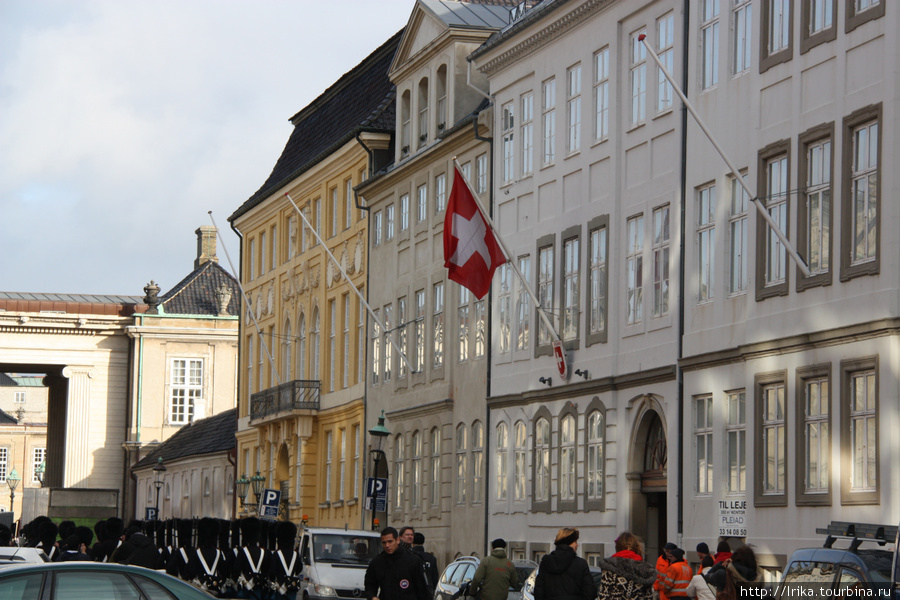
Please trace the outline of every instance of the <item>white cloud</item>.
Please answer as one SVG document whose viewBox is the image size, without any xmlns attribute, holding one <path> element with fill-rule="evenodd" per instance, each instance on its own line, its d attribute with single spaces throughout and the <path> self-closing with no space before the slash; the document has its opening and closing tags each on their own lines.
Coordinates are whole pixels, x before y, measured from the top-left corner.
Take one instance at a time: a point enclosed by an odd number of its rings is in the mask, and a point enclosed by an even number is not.
<svg viewBox="0 0 900 600">
<path fill-rule="evenodd" d="M 414 0 L 264 1 L 163 0 L 154 2 L 21 0 L 0 1 L 0 176 L 0 289 L 7 291 L 58 292 L 141 295 L 144 284 L 153 278 L 166 290 L 191 270 L 196 246 L 193 230 L 210 222 L 206 211 L 212 210 L 234 260 L 238 259 L 238 241 L 230 232 L 226 218 L 264 182 L 290 134 L 290 117 L 407 23 Z"/>
</svg>

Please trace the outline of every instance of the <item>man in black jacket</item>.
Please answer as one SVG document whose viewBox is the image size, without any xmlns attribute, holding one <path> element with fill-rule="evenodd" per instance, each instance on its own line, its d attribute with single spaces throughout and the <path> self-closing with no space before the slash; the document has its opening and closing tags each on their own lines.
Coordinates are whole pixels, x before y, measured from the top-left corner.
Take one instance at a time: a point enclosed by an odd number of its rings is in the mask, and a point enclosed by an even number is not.
<svg viewBox="0 0 900 600">
<path fill-rule="evenodd" d="M 423 533 L 415 532 L 412 550 L 422 561 L 430 594 L 431 597 L 438 581 L 439 575 L 436 557 L 424 549 L 425 537 Z"/>
<path fill-rule="evenodd" d="M 397 530 L 391 526 L 381 531 L 381 543 L 384 551 L 373 559 L 366 570 L 365 579 L 365 592 L 368 600 L 430 600 L 421 560 L 410 552 L 399 550 L 399 538 Z"/>
</svg>

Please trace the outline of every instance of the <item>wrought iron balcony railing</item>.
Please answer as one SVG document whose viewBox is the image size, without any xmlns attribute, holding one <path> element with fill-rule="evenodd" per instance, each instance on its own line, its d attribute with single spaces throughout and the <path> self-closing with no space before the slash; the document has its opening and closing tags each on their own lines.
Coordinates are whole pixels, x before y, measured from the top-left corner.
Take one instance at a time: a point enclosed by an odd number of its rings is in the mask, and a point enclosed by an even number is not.
<svg viewBox="0 0 900 600">
<path fill-rule="evenodd" d="M 273 416 L 287 411 L 302 410 L 318 410 L 320 406 L 320 380 L 293 380 L 271 388 L 252 394 L 250 416 L 251 422 Z"/>
</svg>

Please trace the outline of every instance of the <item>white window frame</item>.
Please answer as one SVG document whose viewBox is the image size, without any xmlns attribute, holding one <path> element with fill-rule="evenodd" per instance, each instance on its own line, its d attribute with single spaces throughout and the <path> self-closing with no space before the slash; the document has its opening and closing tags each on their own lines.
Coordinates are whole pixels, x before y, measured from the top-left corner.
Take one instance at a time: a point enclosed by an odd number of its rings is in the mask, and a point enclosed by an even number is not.
<svg viewBox="0 0 900 600">
<path fill-rule="evenodd" d="M 787 482 L 786 475 L 787 461 L 786 448 L 787 444 L 786 433 L 786 386 L 783 381 L 764 385 L 762 389 L 762 453 L 762 495 L 785 495 Z"/>
<path fill-rule="evenodd" d="M 415 430 L 412 435 L 411 442 L 411 457 L 410 480 L 410 502 L 411 508 L 416 509 L 421 506 L 421 480 L 423 456 L 423 443 L 421 431 Z"/>
<path fill-rule="evenodd" d="M 47 457 L 46 447 L 32 447 L 32 476 L 31 483 L 35 485 L 40 485 L 41 482 L 37 475 L 38 468 L 43 464 Z"/>
<path fill-rule="evenodd" d="M 700 78 L 701 90 L 706 90 L 718 85 L 719 69 L 719 0 L 701 0 L 700 27 L 701 61 L 701 69 Z"/>
<path fill-rule="evenodd" d="M 499 326 L 497 334 L 497 350 L 499 355 L 509 355 L 511 352 L 512 330 L 511 315 L 511 303 L 512 299 L 511 288 L 511 280 L 512 270 L 509 263 L 505 263 L 499 267 L 499 289 L 497 297 L 498 305 L 498 316 Z"/>
<path fill-rule="evenodd" d="M 710 184 L 697 189 L 697 233 L 698 255 L 698 303 L 707 302 L 715 298 L 715 225 L 716 200 L 716 184 Z"/>
<path fill-rule="evenodd" d="M 551 485 L 550 478 L 550 420 L 544 417 L 540 417 L 535 421 L 534 438 L 535 449 L 533 458 L 534 482 L 534 502 L 549 502 Z"/>
<path fill-rule="evenodd" d="M 714 474 L 713 425 L 713 395 L 703 395 L 694 398 L 694 412 L 695 416 L 694 427 L 695 464 L 696 484 L 696 491 L 698 495 L 710 495 L 714 492 L 713 478 Z"/>
<path fill-rule="evenodd" d="M 393 204 L 386 206 L 384 213 L 385 215 L 384 219 L 385 231 L 385 241 L 391 241 L 394 237 L 394 220 L 395 208 Z"/>
<path fill-rule="evenodd" d="M 521 96 L 521 105 L 520 134 L 522 153 L 522 176 L 530 175 L 533 171 L 534 149 L 534 93 L 529 91 Z"/>
<path fill-rule="evenodd" d="M 749 196 L 737 178 L 731 177 L 731 202 L 729 222 L 729 293 L 733 295 L 745 293 L 747 289 L 748 249 L 748 209 L 750 201 Z M 746 177 L 746 173 L 742 172 L 742 176 Z"/>
<path fill-rule="evenodd" d="M 768 17 L 768 23 L 766 23 L 768 30 L 768 43 L 767 54 L 770 55 L 786 50 L 790 44 L 790 20 L 791 0 L 765 0 L 770 2 Z"/>
<path fill-rule="evenodd" d="M 830 432 L 829 379 L 826 375 L 803 380 L 804 392 L 803 398 L 805 459 L 804 472 L 805 494 L 824 494 L 829 492 L 831 472 Z"/>
<path fill-rule="evenodd" d="M 626 226 L 626 325 L 632 325 L 642 322 L 643 318 L 642 291 L 643 285 L 643 258 L 644 236 L 644 214 L 638 214 L 627 219 Z"/>
<path fill-rule="evenodd" d="M 738 75 L 749 71 L 751 64 L 753 47 L 752 43 L 753 35 L 752 0 L 734 0 L 733 15 L 734 44 L 733 53 L 733 74 Z"/>
<path fill-rule="evenodd" d="M 518 502 L 524 502 L 527 496 L 526 484 L 527 480 L 527 473 L 526 469 L 527 461 L 527 435 L 525 423 L 521 421 L 517 421 L 514 426 L 514 484 L 513 482 L 514 494 L 513 499 Z"/>
<path fill-rule="evenodd" d="M 458 320 L 457 341 L 458 351 L 457 358 L 460 363 L 469 360 L 469 345 L 470 312 L 469 301 L 470 292 L 464 287 L 458 284 L 458 308 L 457 312 Z"/>
<path fill-rule="evenodd" d="M 205 366 L 203 358 L 191 358 L 183 357 L 170 359 L 170 386 L 168 420 L 171 425 L 183 425 L 192 421 L 198 403 L 204 400 L 203 388 L 204 389 Z M 199 378 L 195 374 L 195 369 L 199 369 Z"/>
<path fill-rule="evenodd" d="M 726 393 L 726 420 L 725 424 L 727 467 L 727 492 L 731 494 L 745 494 L 747 481 L 746 448 L 746 394 L 744 390 L 734 390 Z"/>
<path fill-rule="evenodd" d="M 567 153 L 571 154 L 578 151 L 581 147 L 582 111 L 581 92 L 582 94 L 582 67 L 580 63 L 567 69 L 566 77 L 567 103 Z"/>
<path fill-rule="evenodd" d="M 552 244 L 539 248 L 538 253 L 539 266 L 538 279 L 538 299 L 541 304 L 541 308 L 552 318 L 555 302 L 554 302 L 555 256 L 554 247 Z M 551 341 L 551 336 L 550 331 L 541 318 L 539 327 L 538 346 L 549 345 Z"/>
<path fill-rule="evenodd" d="M 495 438 L 496 478 L 495 500 L 501 502 L 506 501 L 508 497 L 508 450 L 509 440 L 508 427 L 507 423 L 502 421 L 496 425 Z"/>
<path fill-rule="evenodd" d="M 456 429 L 456 467 L 455 490 L 455 500 L 457 504 L 465 504 L 467 499 L 466 494 L 467 490 L 468 466 L 467 443 L 467 428 L 465 424 L 459 424 Z"/>
<path fill-rule="evenodd" d="M 829 272 L 830 268 L 831 216 L 833 209 L 831 193 L 831 139 L 827 138 L 807 145 L 807 165 L 805 197 L 807 213 L 807 245 L 806 249 L 807 265 L 811 274 L 820 274 Z"/>
<path fill-rule="evenodd" d="M 580 237 L 576 236 L 563 241 L 564 272 L 563 277 L 563 310 L 562 339 L 566 341 L 578 339 L 578 328 L 581 311 L 580 305 L 581 297 L 580 281 L 581 267 Z"/>
<path fill-rule="evenodd" d="M 430 446 L 431 452 L 430 463 L 429 494 L 430 506 L 435 507 L 439 506 L 441 493 L 440 493 L 442 476 L 441 475 L 441 436 L 439 427 L 433 427 L 430 433 Z"/>
<path fill-rule="evenodd" d="M 435 213 L 440 214 L 445 210 L 447 197 L 446 194 L 446 173 L 440 173 L 435 178 Z"/>
<path fill-rule="evenodd" d="M 517 280 L 516 285 L 516 301 L 515 342 L 514 347 L 517 352 L 525 351 L 529 350 L 530 340 L 531 308 L 531 299 L 522 281 Z M 523 255 L 518 258 L 520 271 L 527 279 L 531 271 L 531 264 L 530 255 Z"/>
<path fill-rule="evenodd" d="M 669 73 L 674 77 L 674 13 L 670 12 L 657 20 L 657 55 Z M 662 112 L 671 108 L 673 104 L 673 88 L 666 78 L 662 70 L 657 67 L 657 111 Z"/>
<path fill-rule="evenodd" d="M 644 122 L 646 118 L 646 96 L 647 89 L 646 79 L 647 61 L 646 49 L 639 39 L 640 36 L 646 34 L 646 29 L 643 28 L 631 34 L 630 66 L 629 66 L 631 93 L 630 125 L 635 126 Z"/>
<path fill-rule="evenodd" d="M 559 422 L 559 471 L 559 501 L 575 502 L 576 496 L 577 481 L 576 470 L 577 464 L 576 449 L 577 421 L 574 414 L 569 413 L 562 416 Z"/>
<path fill-rule="evenodd" d="M 879 171 L 878 158 L 878 149 L 879 123 L 877 119 L 854 128 L 852 133 L 853 149 L 851 171 L 852 224 L 850 229 L 851 241 L 851 265 L 856 265 L 876 260 L 878 251 L 877 236 L 878 207 L 877 194 L 877 179 Z M 857 216 L 863 214 L 864 220 L 859 222 Z"/>
<path fill-rule="evenodd" d="M 556 82 L 555 78 L 550 78 L 542 83 L 542 164 L 545 166 L 555 163 L 556 128 L 556 117 L 555 113 L 556 101 Z"/>
<path fill-rule="evenodd" d="M 515 178 L 515 141 L 514 137 L 515 127 L 515 106 L 514 102 L 507 102 L 501 106 L 501 147 L 502 157 L 501 170 L 503 183 L 511 183 Z"/>
<path fill-rule="evenodd" d="M 604 454 L 605 418 L 601 410 L 593 410 L 586 416 L 586 432 L 587 456 L 586 473 L 587 481 L 586 500 L 602 501 L 604 490 Z"/>
<path fill-rule="evenodd" d="M 850 372 L 850 406 L 849 415 L 851 466 L 850 492 L 875 492 L 878 488 L 877 474 L 878 468 L 877 460 L 878 456 L 877 391 L 875 369 Z M 865 398 L 861 398 L 857 392 L 865 389 Z M 864 385 L 860 386 L 858 382 L 860 378 L 865 378 Z"/>
<path fill-rule="evenodd" d="M 652 243 L 654 295 L 653 316 L 658 318 L 667 315 L 669 311 L 669 281 L 670 227 L 670 209 L 669 204 L 653 209 L 653 236 Z"/>
<path fill-rule="evenodd" d="M 443 366 L 444 350 L 444 281 L 437 282 L 433 285 L 432 308 L 432 368 L 440 368 Z"/>
<path fill-rule="evenodd" d="M 472 504 L 481 504 L 484 496 L 484 489 L 485 459 L 484 455 L 485 439 L 483 424 L 479 421 L 475 421 L 472 426 L 472 494 L 471 498 Z"/>
<path fill-rule="evenodd" d="M 604 47 L 595 53 L 593 62 L 594 66 L 594 134 L 595 140 L 602 140 L 608 138 L 609 132 L 609 47 Z"/>
<path fill-rule="evenodd" d="M 409 203 L 409 194 L 404 194 L 400 196 L 400 225 L 399 230 L 402 232 L 409 229 L 410 208 Z"/>
<path fill-rule="evenodd" d="M 425 365 L 425 349 L 426 345 L 425 334 L 425 290 L 419 290 L 415 292 L 415 339 L 416 348 L 415 355 L 415 368 L 417 372 L 423 372 Z"/>
<path fill-rule="evenodd" d="M 789 176 L 788 169 L 788 158 L 785 153 L 766 161 L 766 191 L 768 195 L 766 208 L 778 228 L 784 231 L 787 219 L 788 205 Z M 787 255 L 786 248 L 770 226 L 765 226 L 766 243 L 765 264 L 765 287 L 785 284 L 787 273 Z"/>
<path fill-rule="evenodd" d="M 404 296 L 398 299 L 397 307 L 398 307 L 397 315 L 398 341 L 399 348 L 398 361 L 398 378 L 402 379 L 407 376 L 407 361 L 402 358 L 408 355 L 408 330 L 409 324 L 407 321 L 407 297 Z"/>
<path fill-rule="evenodd" d="M 427 183 L 417 186 L 417 223 L 422 223 L 426 221 L 427 217 L 427 197 L 428 199 Z"/>
</svg>

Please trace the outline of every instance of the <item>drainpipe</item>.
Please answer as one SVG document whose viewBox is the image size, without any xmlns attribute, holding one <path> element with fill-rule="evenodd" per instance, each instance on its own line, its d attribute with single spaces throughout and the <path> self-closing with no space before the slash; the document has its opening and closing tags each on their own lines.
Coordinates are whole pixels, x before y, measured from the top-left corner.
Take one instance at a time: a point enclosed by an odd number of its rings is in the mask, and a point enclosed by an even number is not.
<svg viewBox="0 0 900 600">
<path fill-rule="evenodd" d="M 681 547 L 684 528 L 684 418 L 685 404 L 683 371 L 680 364 L 683 354 L 685 311 L 685 254 L 687 175 L 687 137 L 688 111 L 683 102 L 681 121 L 681 152 L 680 185 L 681 197 L 679 209 L 680 214 L 679 269 L 679 294 L 678 301 L 676 373 L 678 410 L 678 459 L 677 538 Z M 682 90 L 688 95 L 688 81 L 690 18 L 690 0 L 684 0 L 683 29 L 683 43 Z"/>
</svg>

